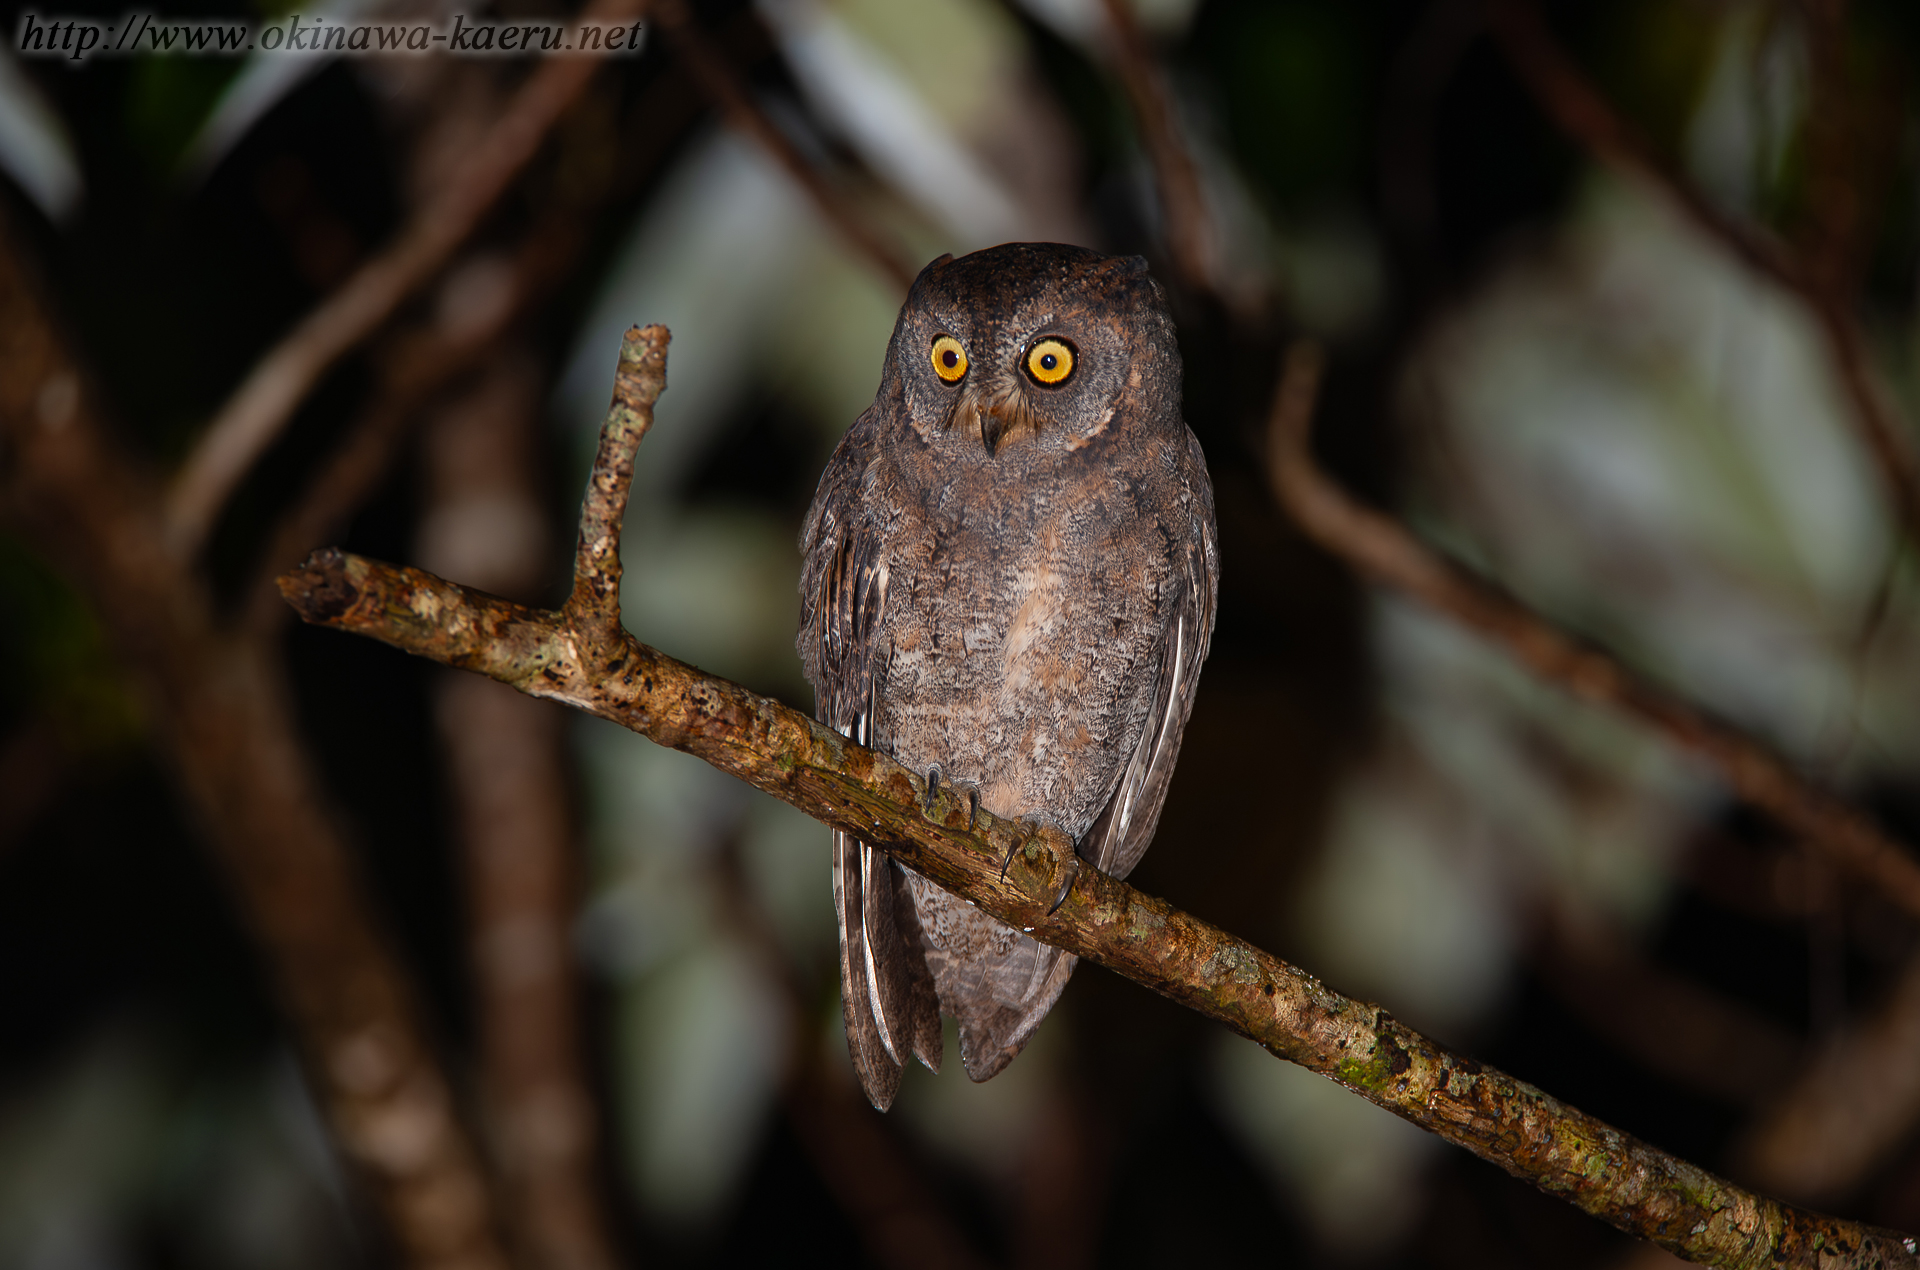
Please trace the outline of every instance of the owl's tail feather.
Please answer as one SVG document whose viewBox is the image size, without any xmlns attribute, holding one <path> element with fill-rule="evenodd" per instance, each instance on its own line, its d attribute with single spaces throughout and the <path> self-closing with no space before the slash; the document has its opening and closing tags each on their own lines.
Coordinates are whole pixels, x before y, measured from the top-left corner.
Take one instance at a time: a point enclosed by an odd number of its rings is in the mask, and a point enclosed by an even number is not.
<svg viewBox="0 0 1920 1270">
<path fill-rule="evenodd" d="M 906 1021 L 904 1030 L 913 1055 L 932 1073 L 939 1073 L 943 1052 L 940 1006 L 933 977 L 927 961 L 924 938 L 910 887 L 902 870 L 891 862 L 883 860 L 897 933 L 898 965 L 903 970 Z"/>
<path fill-rule="evenodd" d="M 983 957 L 979 970 L 984 991 L 974 991 L 947 1002 L 958 1021 L 961 1059 L 971 1081 L 982 1082 L 1001 1072 L 1022 1049 L 1059 998 L 1077 962 L 1077 957 L 1019 935 L 1005 957 L 991 963 Z"/>
<path fill-rule="evenodd" d="M 1020 1052 L 1062 993 L 1078 959 L 1012 929 L 915 874 L 900 873 L 902 897 L 912 904 L 941 1009 L 957 1021 L 960 1057 L 970 1079 L 979 1083 L 997 1074 Z"/>
<path fill-rule="evenodd" d="M 839 925 L 843 1010 L 850 1054 L 868 1098 L 878 1110 L 887 1110 L 897 1093 L 907 1056 L 916 1056 L 932 1070 L 939 1070 L 941 1039 L 937 1001 L 921 948 L 917 922 L 905 897 L 898 869 L 886 855 L 838 831 L 834 835 L 834 886 Z"/>
</svg>

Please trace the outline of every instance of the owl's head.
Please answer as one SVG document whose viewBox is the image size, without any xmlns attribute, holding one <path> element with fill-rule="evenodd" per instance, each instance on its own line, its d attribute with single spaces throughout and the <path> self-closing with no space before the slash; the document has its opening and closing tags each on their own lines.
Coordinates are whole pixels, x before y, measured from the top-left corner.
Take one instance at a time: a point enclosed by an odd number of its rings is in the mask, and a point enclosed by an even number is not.
<svg viewBox="0 0 1920 1270">
<path fill-rule="evenodd" d="M 931 446 L 966 461 L 1073 451 L 1116 428 L 1179 425 L 1180 359 L 1164 296 L 1140 257 L 1107 257 L 1074 245 L 1015 243 L 933 261 L 916 278 L 898 319 L 888 351 L 888 376 L 905 401 L 907 421 Z"/>
</svg>

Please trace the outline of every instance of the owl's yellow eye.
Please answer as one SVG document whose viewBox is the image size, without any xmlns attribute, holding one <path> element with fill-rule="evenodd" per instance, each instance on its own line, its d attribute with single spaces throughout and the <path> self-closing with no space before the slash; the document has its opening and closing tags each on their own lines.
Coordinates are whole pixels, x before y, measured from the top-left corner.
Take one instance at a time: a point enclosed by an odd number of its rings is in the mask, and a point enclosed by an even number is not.
<svg viewBox="0 0 1920 1270">
<path fill-rule="evenodd" d="M 1046 338 L 1036 342 L 1027 353 L 1025 365 L 1030 376 L 1042 385 L 1055 386 L 1065 382 L 1072 375 L 1075 365 L 1075 355 L 1071 345 L 1057 338 Z"/>
<path fill-rule="evenodd" d="M 961 344 L 951 336 L 941 334 L 933 343 L 930 356 L 935 373 L 946 383 L 956 383 L 966 375 L 969 365 L 967 355 Z"/>
</svg>

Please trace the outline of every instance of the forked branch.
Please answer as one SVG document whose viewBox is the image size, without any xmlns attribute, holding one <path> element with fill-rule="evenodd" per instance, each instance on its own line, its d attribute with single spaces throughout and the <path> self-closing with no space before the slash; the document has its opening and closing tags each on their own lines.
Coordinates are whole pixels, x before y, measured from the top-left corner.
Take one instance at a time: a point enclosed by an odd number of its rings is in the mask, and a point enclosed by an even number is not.
<svg viewBox="0 0 1920 1270">
<path fill-rule="evenodd" d="M 1516 1079 L 1446 1050 L 1400 1024 L 1381 1008 L 1341 996 L 1296 967 L 1084 864 L 1060 831 L 996 819 L 942 789 L 925 812 L 925 783 L 886 755 L 862 748 L 800 712 L 691 667 L 632 639 L 617 623 L 617 525 L 624 511 L 634 454 L 664 383 L 665 329 L 631 330 L 583 519 L 575 591 L 559 611 L 531 609 L 416 571 L 328 549 L 282 579 L 283 593 L 305 620 L 359 634 L 562 701 L 703 759 L 821 821 L 856 834 L 996 918 L 1112 970 L 1227 1025 L 1282 1058 L 1301 1064 L 1618 1227 L 1702 1264 L 1762 1267 L 1920 1267 L 1914 1239 L 1813 1213 L 1753 1194 L 1645 1144 Z"/>
<path fill-rule="evenodd" d="M 359 343 L 387 322 L 406 300 L 440 271 L 485 219 L 540 148 L 549 132 L 584 90 L 598 66 L 597 55 L 548 58 L 526 81 L 462 166 L 386 249 L 364 264 L 261 359 L 215 417 L 171 485 L 164 509 L 169 548 L 183 560 L 194 555 L 211 532 L 228 498 L 327 372 Z M 584 20 L 617 21 L 639 14 L 642 0 L 598 0 L 582 15 Z"/>
</svg>

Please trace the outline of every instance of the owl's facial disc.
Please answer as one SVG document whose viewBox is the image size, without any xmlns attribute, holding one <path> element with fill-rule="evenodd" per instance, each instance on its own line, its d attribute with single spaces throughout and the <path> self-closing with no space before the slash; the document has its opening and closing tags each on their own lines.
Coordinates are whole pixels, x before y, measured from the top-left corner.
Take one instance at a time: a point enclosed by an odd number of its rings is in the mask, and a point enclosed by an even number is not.
<svg viewBox="0 0 1920 1270">
<path fill-rule="evenodd" d="M 1004 442 L 1037 431 L 1037 423 L 1025 402 L 1021 386 L 993 373 L 968 378 L 973 365 L 964 344 L 954 336 L 943 331 L 932 338 L 927 357 L 938 380 L 954 392 L 942 427 L 947 431 L 958 427 L 977 433 L 989 457 L 994 456 Z M 1066 374 L 1072 373 L 1070 347 L 1056 340 L 1042 353 L 1037 344 L 1027 359 L 1036 365 L 1045 364 L 1042 370 L 1028 369 L 1031 376 L 1052 374 L 1054 383 L 1066 377 L 1055 369 L 1066 359 Z"/>
<path fill-rule="evenodd" d="M 993 456 L 1004 446 L 1039 434 L 1048 414 L 1039 398 L 1066 385 L 1073 377 L 1079 361 L 1076 346 L 1064 337 L 1050 335 L 1032 339 L 1016 358 L 1021 372 L 996 376 L 991 384 L 984 383 L 969 387 L 978 414 L 981 438 L 989 456 Z"/>
<path fill-rule="evenodd" d="M 1041 433 L 1047 412 L 1039 399 L 1071 382 L 1081 360 L 1075 343 L 1061 335 L 1034 336 L 1008 358 L 1014 366 L 1000 366 L 998 357 L 976 368 L 960 339 L 943 331 L 932 337 L 927 356 L 937 379 L 952 392 L 941 430 L 976 433 L 989 458 L 997 456 L 1004 447 Z"/>
</svg>

